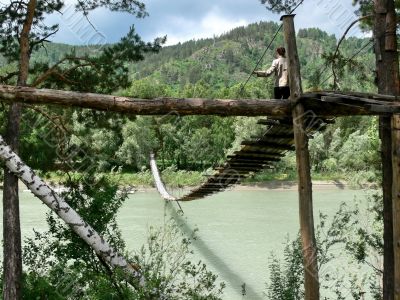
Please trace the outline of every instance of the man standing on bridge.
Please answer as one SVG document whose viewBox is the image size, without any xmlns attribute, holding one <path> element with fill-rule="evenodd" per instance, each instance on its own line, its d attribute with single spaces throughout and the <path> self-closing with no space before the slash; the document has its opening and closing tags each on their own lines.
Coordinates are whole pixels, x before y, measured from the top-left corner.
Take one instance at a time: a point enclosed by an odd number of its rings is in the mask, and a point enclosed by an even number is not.
<svg viewBox="0 0 400 300">
<path fill-rule="evenodd" d="M 254 71 L 253 74 L 255 74 L 259 77 L 268 77 L 273 74 L 275 75 L 275 79 L 274 96 L 275 99 L 288 99 L 290 95 L 290 89 L 288 85 L 289 83 L 288 76 L 287 59 L 285 55 L 286 51 L 284 47 L 276 48 L 277 59 L 273 60 L 272 66 L 266 71 Z"/>
</svg>

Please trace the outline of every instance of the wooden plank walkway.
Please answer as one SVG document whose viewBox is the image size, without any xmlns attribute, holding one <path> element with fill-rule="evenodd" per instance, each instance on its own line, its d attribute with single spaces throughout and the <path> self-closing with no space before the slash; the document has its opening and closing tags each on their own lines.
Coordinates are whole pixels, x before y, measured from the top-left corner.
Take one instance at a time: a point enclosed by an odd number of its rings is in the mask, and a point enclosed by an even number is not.
<svg viewBox="0 0 400 300">
<path fill-rule="evenodd" d="M 263 119 L 259 121 L 260 126 L 266 126 L 265 130 L 262 136 L 242 143 L 242 148 L 227 158 L 227 160 L 223 166 L 215 169 L 215 173 L 207 179 L 205 183 L 180 199 L 178 201 L 189 201 L 199 199 L 220 192 L 240 183 L 244 179 L 264 169 L 271 168 L 284 157 L 286 152 L 294 150 L 294 139 L 292 119 Z M 307 117 L 307 134 L 311 136 L 316 132 L 324 130 L 330 121 L 312 116 Z"/>
<path fill-rule="evenodd" d="M 257 122 L 261 126 L 265 126 L 265 131 L 261 136 L 248 141 L 244 141 L 240 150 L 229 156 L 223 166 L 215 168 L 215 173 L 207 178 L 206 182 L 186 195 L 181 198 L 177 198 L 169 194 L 166 190 L 161 180 L 153 154 L 151 154 L 151 168 L 156 184 L 157 189 L 163 199 L 175 201 L 190 201 L 200 199 L 225 190 L 240 183 L 244 179 L 264 169 L 273 168 L 273 165 L 281 160 L 285 156 L 286 152 L 294 150 L 294 140 L 292 119 L 262 119 Z M 311 115 L 307 117 L 307 133 L 310 137 L 316 132 L 323 131 L 333 120 L 322 119 Z"/>
</svg>

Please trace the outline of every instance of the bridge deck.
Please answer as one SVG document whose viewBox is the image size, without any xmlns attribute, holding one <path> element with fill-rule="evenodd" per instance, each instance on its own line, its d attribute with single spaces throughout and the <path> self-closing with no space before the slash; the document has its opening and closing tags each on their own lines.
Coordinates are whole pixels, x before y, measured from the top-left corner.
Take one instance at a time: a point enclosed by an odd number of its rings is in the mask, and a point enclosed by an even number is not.
<svg viewBox="0 0 400 300">
<path fill-rule="evenodd" d="M 258 123 L 266 128 L 262 136 L 242 143 L 242 148 L 229 157 L 223 166 L 215 169 L 215 174 L 209 177 L 205 183 L 180 199 L 178 201 L 190 201 L 205 197 L 224 190 L 239 183 L 247 177 L 264 169 L 270 168 L 284 156 L 287 151 L 294 150 L 294 139 L 292 119 L 262 119 Z M 318 131 L 323 131 L 331 120 L 327 121 L 310 115 L 307 119 L 307 134 L 311 135 Z"/>
<path fill-rule="evenodd" d="M 205 183 L 200 186 L 181 198 L 176 198 L 165 192 L 165 188 L 158 188 L 162 197 L 167 200 L 188 201 L 200 199 L 222 191 L 240 183 L 244 179 L 264 169 L 271 168 L 284 157 L 286 152 L 294 150 L 294 139 L 293 126 L 296 126 L 296 120 L 286 117 L 281 118 L 269 118 L 259 120 L 258 124 L 267 127 L 262 135 L 243 142 L 241 149 L 232 155 L 228 156 L 226 162 L 222 166 L 215 168 L 214 174 L 208 177 Z M 378 114 L 389 114 L 400 112 L 400 106 L 394 102 L 397 98 L 390 96 L 360 93 L 320 92 L 306 93 L 299 99 L 304 105 L 306 110 L 305 115 L 307 135 L 311 136 L 317 132 L 324 131 L 328 124 L 334 123 L 334 118 L 338 116 L 351 115 L 351 112 L 369 112 L 374 111 Z M 152 158 L 152 169 L 156 179 L 157 186 L 163 186 L 155 166 L 154 157 Z M 324 117 L 320 117 L 321 113 L 316 114 L 314 111 L 323 112 Z"/>
</svg>

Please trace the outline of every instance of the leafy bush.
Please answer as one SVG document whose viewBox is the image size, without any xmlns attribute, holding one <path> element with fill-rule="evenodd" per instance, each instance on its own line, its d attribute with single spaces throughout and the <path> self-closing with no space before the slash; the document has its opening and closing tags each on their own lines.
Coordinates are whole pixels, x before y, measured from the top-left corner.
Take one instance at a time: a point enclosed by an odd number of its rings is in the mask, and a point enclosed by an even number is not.
<svg viewBox="0 0 400 300">
<path fill-rule="evenodd" d="M 316 231 L 321 298 L 342 300 L 347 299 L 359 300 L 368 297 L 377 300 L 382 299 L 382 289 L 381 285 L 382 277 L 381 263 L 383 252 L 383 222 L 382 215 L 383 203 L 381 194 L 374 192 L 366 196 L 367 204 L 356 199 L 356 204 L 353 208 L 342 202 L 328 227 L 326 215 L 320 214 L 320 222 Z M 270 266 L 270 280 L 266 287 L 268 299 L 277 299 L 292 300 L 304 298 L 303 283 L 304 274 L 302 260 L 302 249 L 300 235 L 295 240 L 286 242 L 283 254 L 283 260 L 279 260 L 272 254 Z M 343 269 L 342 265 L 346 263 L 346 270 Z"/>
<path fill-rule="evenodd" d="M 304 298 L 303 281 L 304 283 L 302 264 L 302 248 L 300 238 L 297 239 L 286 244 L 283 252 L 284 257 L 284 261 L 281 263 L 276 256 L 272 256 L 270 266 L 269 264 L 270 274 L 270 282 L 267 286 L 267 291 L 266 296 L 271 300 L 300 300 Z"/>
<path fill-rule="evenodd" d="M 225 283 L 216 284 L 217 276 L 207 270 L 206 265 L 200 261 L 196 263 L 192 261 L 192 251 L 190 247 L 193 239 L 195 239 L 195 231 L 191 237 L 187 237 L 175 223 L 172 219 L 161 228 L 156 228 L 150 227 L 147 243 L 134 255 L 134 260 L 140 267 L 148 282 L 143 290 L 138 291 L 138 299 L 149 299 L 158 298 L 162 295 L 167 299 L 178 300 L 183 299 L 210 300 L 219 300 L 225 286 Z"/>
<path fill-rule="evenodd" d="M 24 299 L 121 299 L 144 300 L 165 298 L 166 299 L 220 299 L 224 286 L 223 282 L 217 287 L 217 276 L 210 272 L 201 261 L 196 263 L 192 262 L 190 245 L 195 236 L 186 236 L 173 221 L 167 222 L 162 228 L 150 228 L 148 242 L 138 251 L 132 254 L 126 253 L 125 245 L 116 221 L 116 214 L 126 198 L 126 194 L 118 190 L 118 186 L 105 177 L 86 174 L 86 177 L 70 177 L 65 185 L 69 190 L 62 194 L 69 204 L 110 243 L 112 247 L 125 255 L 132 264 L 137 266 L 145 276 L 146 280 L 144 286 L 133 288 L 128 277 L 119 270 L 112 270 L 108 263 L 103 260 L 67 226 L 60 221 L 52 212 L 47 214 L 48 231 L 42 233 L 34 232 L 34 237 L 26 240 L 24 250 L 23 257 L 26 268 L 23 289 Z"/>
</svg>

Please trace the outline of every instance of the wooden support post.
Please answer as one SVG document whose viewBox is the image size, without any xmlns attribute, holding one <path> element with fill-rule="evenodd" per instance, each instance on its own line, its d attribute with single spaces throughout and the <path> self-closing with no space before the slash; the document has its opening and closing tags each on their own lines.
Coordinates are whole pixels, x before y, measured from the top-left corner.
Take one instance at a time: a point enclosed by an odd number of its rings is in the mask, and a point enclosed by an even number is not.
<svg viewBox="0 0 400 300">
<path fill-rule="evenodd" d="M 298 169 L 299 201 L 300 229 L 302 242 L 305 283 L 305 300 L 315 300 L 319 299 L 319 283 L 317 253 L 314 225 L 313 211 L 312 188 L 310 169 L 310 160 L 308 146 L 308 139 L 305 128 L 305 113 L 304 106 L 300 103 L 295 103 L 296 100 L 302 93 L 300 67 L 299 57 L 297 52 L 296 35 L 294 24 L 294 15 L 287 15 L 282 17 L 284 28 L 284 35 L 286 47 L 286 51 L 288 55 L 288 63 L 289 79 L 291 94 L 290 98 L 295 105 L 292 114 L 293 118 L 294 136 L 296 151 L 297 171 Z"/>
<path fill-rule="evenodd" d="M 391 245 L 393 245 L 393 255 L 394 259 L 393 266 L 394 271 L 393 278 L 394 282 L 391 284 L 394 286 L 393 293 L 394 293 L 393 300 L 400 300 L 400 115 L 393 115 L 392 120 L 392 163 L 393 167 L 392 190 L 392 206 L 393 228 L 393 240 Z M 385 51 L 383 59 L 385 74 L 385 93 L 391 95 L 400 96 L 399 60 L 397 49 L 397 39 L 396 30 L 397 26 L 395 5 L 394 0 L 388 0 L 383 2 L 386 6 L 386 13 L 385 32 L 384 37 L 379 37 L 384 41 Z M 382 0 L 376 1 L 381 2 Z"/>
<path fill-rule="evenodd" d="M 400 137 L 399 133 L 400 123 L 400 116 L 395 115 L 391 118 L 387 116 L 381 116 L 379 122 L 380 126 L 381 150 L 383 178 L 382 182 L 383 196 L 384 243 L 383 300 L 400 300 L 400 199 Z M 396 36 L 396 15 L 394 5 L 394 0 L 374 0 L 374 10 L 375 14 L 374 27 L 375 50 L 376 62 L 376 73 L 379 93 L 390 95 L 399 95 L 399 71 Z"/>
<path fill-rule="evenodd" d="M 392 158 L 393 164 L 393 228 L 393 240 L 391 244 L 393 247 L 393 252 L 394 260 L 392 268 L 394 275 L 390 278 L 394 281 L 389 283 L 395 288 L 389 293 L 395 296 L 391 299 L 400 300 L 400 115 L 395 115 L 397 116 L 393 116 L 392 123 L 393 133 L 392 131 L 393 145 L 393 154 Z"/>
<path fill-rule="evenodd" d="M 393 300 L 394 290 L 394 263 L 393 240 L 393 225 L 392 192 L 393 171 L 392 164 L 392 148 L 391 125 L 391 116 L 379 116 L 379 134 L 381 142 L 382 183 L 383 207 L 384 237 L 383 262 L 383 300 Z M 385 63 L 385 50 L 386 4 L 384 1 L 374 1 L 375 18 L 374 19 L 374 35 L 375 45 L 374 45 L 376 60 L 376 73 L 379 93 L 387 93 L 387 83 L 385 74 L 386 70 Z"/>
<path fill-rule="evenodd" d="M 393 241 L 394 263 L 394 300 L 400 300 L 400 115 L 394 115 L 392 119 L 392 148 L 393 178 L 392 196 L 393 202 Z M 397 49 L 397 42 L 396 27 L 397 29 L 396 14 L 394 0 L 387 1 L 388 9 L 386 17 L 386 24 L 385 55 L 389 64 L 387 69 L 387 93 L 393 95 L 400 96 L 399 62 L 399 59 Z"/>
</svg>

